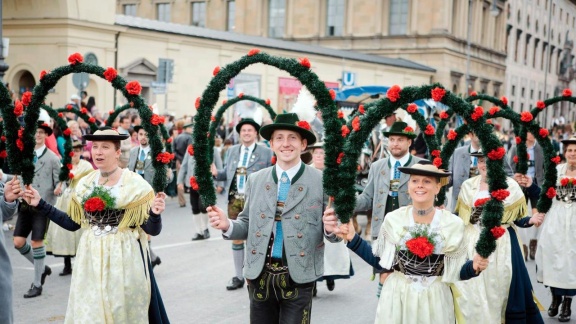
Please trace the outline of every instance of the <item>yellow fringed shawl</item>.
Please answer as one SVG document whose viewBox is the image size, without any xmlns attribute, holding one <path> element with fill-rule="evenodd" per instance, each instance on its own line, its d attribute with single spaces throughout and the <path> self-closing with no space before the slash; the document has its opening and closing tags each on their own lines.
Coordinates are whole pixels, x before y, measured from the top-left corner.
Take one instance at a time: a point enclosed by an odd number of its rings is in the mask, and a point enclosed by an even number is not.
<svg viewBox="0 0 576 324">
<path fill-rule="evenodd" d="M 514 179 L 507 177 L 506 181 L 508 186 L 507 190 L 511 193 L 504 201 L 504 211 L 501 223 L 504 224 L 512 224 L 515 220 L 528 216 L 527 211 L 528 213 L 525 197 L 519 185 Z M 467 226 L 470 222 L 470 217 L 474 203 L 474 199 L 479 189 L 481 178 L 481 176 L 476 176 L 467 180 L 462 184 L 454 212 L 459 215 Z"/>
<path fill-rule="evenodd" d="M 139 175 L 128 170 L 124 170 L 120 179 L 122 186 L 119 191 L 119 197 L 116 197 L 116 209 L 120 209 L 125 211 L 118 227 L 120 230 L 135 226 L 139 226 L 147 221 L 150 209 L 155 196 L 152 187 Z M 95 180 L 99 173 L 97 169 L 80 179 L 80 180 L 73 193 L 67 212 L 70 218 L 78 224 L 88 224 L 81 221 L 85 220 L 83 207 L 81 203 L 83 197 L 87 195 L 91 192 Z"/>
</svg>

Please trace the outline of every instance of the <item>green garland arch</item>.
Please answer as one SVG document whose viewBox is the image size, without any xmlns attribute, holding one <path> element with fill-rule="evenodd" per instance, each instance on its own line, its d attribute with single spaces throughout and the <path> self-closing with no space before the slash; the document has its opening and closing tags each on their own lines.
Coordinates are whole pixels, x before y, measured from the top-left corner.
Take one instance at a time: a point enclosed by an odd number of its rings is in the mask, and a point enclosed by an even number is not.
<svg viewBox="0 0 576 324">
<path fill-rule="evenodd" d="M 90 119 L 91 118 L 87 113 L 83 112 L 72 105 L 67 105 L 67 107 L 65 108 L 59 108 L 55 109 L 56 114 L 63 113 L 73 113 L 84 120 L 89 126 L 92 133 L 98 130 L 98 125 L 96 125 L 95 121 Z M 49 106 L 43 105 L 40 107 L 44 108 Z"/>
<path fill-rule="evenodd" d="M 3 133 L 6 139 L 7 162 L 13 175 L 22 175 L 22 166 L 24 162 L 33 163 L 29 156 L 27 161 L 24 160 L 23 151 L 19 150 L 17 140 L 22 142 L 19 143 L 24 151 L 24 146 L 23 142 L 24 138 L 33 144 L 27 145 L 33 156 L 34 140 L 34 133 L 30 132 L 22 132 L 21 137 L 23 138 L 19 138 L 21 127 L 18 117 L 15 113 L 14 109 L 17 104 L 19 106 L 23 104 L 19 101 L 13 103 L 9 92 L 2 82 L 0 82 L 0 107 L 3 119 Z M 32 169 L 31 174 L 33 178 L 34 169 Z M 28 177 L 29 183 L 33 180 Z M 23 108 L 20 113 L 21 115 L 23 112 Z"/>
<path fill-rule="evenodd" d="M 210 124 L 209 131 L 210 134 L 209 139 L 209 148 L 214 146 L 216 130 L 221 121 L 223 115 L 226 110 L 235 104 L 241 101 L 245 100 L 254 102 L 259 104 L 265 108 L 270 115 L 271 119 L 275 119 L 276 113 L 269 103 L 269 99 L 264 100 L 260 98 L 255 97 L 248 95 L 242 95 L 233 98 L 229 100 L 224 100 L 222 106 L 218 109 L 216 114 L 212 120 Z M 209 159 L 210 163 L 213 161 L 213 150 L 208 150 L 210 157 Z"/>
<path fill-rule="evenodd" d="M 383 117 L 398 108 L 418 100 L 431 98 L 451 108 L 468 121 L 468 126 L 477 133 L 484 148 L 489 152 L 493 151 L 498 152 L 503 149 L 500 142 L 491 132 L 491 127 L 485 123 L 484 115 L 474 115 L 474 109 L 469 103 L 451 93 L 438 84 L 416 87 L 407 87 L 403 89 L 397 86 L 391 87 L 384 98 L 374 102 L 360 121 L 361 125 L 359 131 L 352 131 L 343 147 L 341 158 L 342 162 L 339 169 L 339 191 L 336 197 L 336 211 L 342 222 L 346 222 L 352 214 L 355 203 L 354 178 L 356 170 L 356 161 L 360 153 L 361 148 L 359 144 L 366 138 L 368 134 Z M 485 226 L 481 233 L 476 249 L 481 256 L 487 257 L 495 250 L 496 241 L 490 230 L 500 225 L 503 209 L 502 201 L 507 192 L 506 176 L 503 170 L 502 157 L 494 160 L 489 159 L 487 165 L 488 171 L 491 176 L 488 182 L 490 191 L 494 198 L 486 203 L 482 221 Z M 437 156 L 434 162 L 442 168 L 447 170 L 448 160 Z M 432 136 L 436 140 L 435 131 Z M 441 151 L 434 153 L 441 155 Z"/>
<path fill-rule="evenodd" d="M 3 169 L 4 163 L 7 157 L 6 144 L 6 139 L 4 135 L 4 122 L 0 120 L 0 169 Z"/>
<path fill-rule="evenodd" d="M 68 181 L 72 175 L 70 166 L 72 162 L 71 160 L 72 146 L 72 141 L 70 135 L 71 134 L 67 134 L 68 127 L 66 122 L 62 114 L 58 112 L 51 107 L 47 105 L 43 104 L 41 108 L 47 111 L 48 115 L 53 119 L 54 119 L 60 129 L 63 133 L 63 136 L 65 140 L 64 147 L 65 152 L 62 158 L 62 164 L 61 169 L 59 175 L 59 181 L 62 182 Z"/>
<path fill-rule="evenodd" d="M 162 151 L 163 146 L 157 132 L 157 126 L 152 123 L 152 113 L 140 95 L 141 87 L 137 81 L 126 82 L 113 67 L 105 69 L 99 66 L 83 63 L 83 56 L 78 53 L 73 53 L 68 58 L 69 65 L 62 66 L 50 71 L 42 71 L 40 75 L 40 81 L 33 89 L 32 94 L 25 94 L 27 99 L 22 101 L 26 107 L 25 126 L 23 141 L 25 149 L 21 153 L 22 158 L 18 161 L 8 160 L 17 164 L 10 163 L 11 167 L 16 167 L 23 178 L 24 184 L 30 184 L 34 176 L 33 154 L 34 140 L 34 134 L 37 127 L 37 122 L 39 115 L 39 111 L 49 90 L 53 88 L 61 78 L 69 74 L 85 72 L 107 80 L 116 89 L 122 92 L 125 98 L 138 110 L 143 121 L 143 126 L 149 134 L 155 134 L 149 139 L 153 156 L 157 157 Z M 152 186 L 156 192 L 162 192 L 166 186 L 166 166 L 160 159 L 156 158 L 152 161 L 156 172 Z M 7 90 L 3 85 L 0 90 L 0 106 L 4 111 L 5 120 L 11 120 L 11 124 L 17 121 L 13 113 L 9 114 L 15 118 L 6 118 L 6 112 L 14 109 Z M 16 148 L 16 139 L 18 127 L 11 126 L 7 130 L 9 157 L 12 152 L 20 151 Z"/>
<path fill-rule="evenodd" d="M 338 178 L 338 170 L 336 160 L 344 139 L 340 135 L 341 124 L 337 121 L 337 108 L 334 100 L 336 92 L 327 90 L 325 85 L 310 68 L 310 62 L 306 57 L 299 60 L 276 57 L 263 53 L 258 49 L 251 49 L 247 55 L 221 69 L 217 66 L 214 70 L 214 77 L 202 94 L 196 101 L 197 114 L 195 116 L 195 127 L 193 135 L 195 147 L 196 168 L 195 172 L 200 194 L 204 205 L 208 206 L 216 204 L 216 197 L 211 176 L 209 154 L 210 149 L 208 137 L 212 109 L 217 103 L 221 91 L 225 89 L 229 81 L 250 65 L 260 63 L 276 67 L 287 72 L 292 76 L 298 79 L 316 97 L 318 109 L 322 112 L 325 130 L 325 169 L 323 173 L 323 182 L 325 193 L 332 197 L 336 196 L 337 188 L 333 185 Z"/>
</svg>

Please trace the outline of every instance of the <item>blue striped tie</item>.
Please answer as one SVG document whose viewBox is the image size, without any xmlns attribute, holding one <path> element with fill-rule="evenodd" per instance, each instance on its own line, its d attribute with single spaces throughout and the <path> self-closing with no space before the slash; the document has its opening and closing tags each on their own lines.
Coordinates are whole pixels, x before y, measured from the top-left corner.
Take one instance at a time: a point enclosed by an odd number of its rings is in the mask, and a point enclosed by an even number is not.
<svg viewBox="0 0 576 324">
<path fill-rule="evenodd" d="M 272 258 L 282 259 L 283 238 L 282 221 L 276 221 L 276 232 L 274 236 L 274 240 L 272 254 Z M 285 202 L 287 198 L 290 187 L 290 180 L 286 172 L 283 172 L 281 176 L 278 197 L 278 202 Z"/>
<path fill-rule="evenodd" d="M 144 150 L 140 149 L 139 161 L 140 161 L 144 163 L 146 156 Z M 137 172 L 138 174 L 142 175 L 144 174 L 144 170 L 142 169 L 137 170 Z M 142 166 L 143 168 L 143 163 Z"/>
<path fill-rule="evenodd" d="M 245 151 L 242 162 L 242 167 L 246 167 L 248 158 L 248 149 L 246 146 L 244 149 Z M 243 189 L 246 176 L 245 175 L 241 175 L 243 176 L 240 176 L 238 187 L 239 189 Z"/>
<path fill-rule="evenodd" d="M 400 172 L 398 168 L 400 167 L 400 162 L 398 161 L 397 160 L 394 166 L 394 172 L 393 179 L 395 180 L 399 180 L 400 178 Z M 391 194 L 392 197 L 396 197 L 398 196 L 398 192 L 396 191 L 392 191 Z"/>
</svg>

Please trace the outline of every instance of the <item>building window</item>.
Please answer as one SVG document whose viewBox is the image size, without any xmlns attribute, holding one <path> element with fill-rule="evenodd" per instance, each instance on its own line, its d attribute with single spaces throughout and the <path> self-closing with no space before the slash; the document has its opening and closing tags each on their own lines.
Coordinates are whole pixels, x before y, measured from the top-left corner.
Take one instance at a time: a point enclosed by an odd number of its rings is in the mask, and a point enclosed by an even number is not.
<svg viewBox="0 0 576 324">
<path fill-rule="evenodd" d="M 136 16 L 136 4 L 127 4 L 123 5 L 123 14 L 127 16 Z"/>
<path fill-rule="evenodd" d="M 534 48 L 532 60 L 532 67 L 535 68 L 536 68 L 536 59 L 538 51 L 538 48 L 540 40 L 539 39 L 535 39 L 535 43 Z"/>
<path fill-rule="evenodd" d="M 272 38 L 281 38 L 284 36 L 284 32 L 286 7 L 285 0 L 269 0 L 269 27 L 268 36 Z"/>
<path fill-rule="evenodd" d="M 196 2 L 192 2 L 192 13 L 190 16 L 192 17 L 192 21 L 189 23 L 193 26 L 204 27 L 206 27 L 206 2 L 202 1 L 198 1 Z"/>
<path fill-rule="evenodd" d="M 345 0 L 327 0 L 327 36 L 342 36 L 343 32 L 344 23 L 345 7 Z"/>
<path fill-rule="evenodd" d="M 404 35 L 406 34 L 408 18 L 408 0 L 391 0 L 390 5 L 390 14 L 389 35 Z"/>
<path fill-rule="evenodd" d="M 534 96 L 534 91 L 532 88 L 530 91 L 530 99 L 532 100 Z"/>
<path fill-rule="evenodd" d="M 235 27 L 235 1 L 233 0 L 229 0 L 227 3 L 227 31 L 234 31 Z"/>
<path fill-rule="evenodd" d="M 525 89 L 523 86 L 521 89 L 521 96 L 524 97 L 525 95 Z"/>
<path fill-rule="evenodd" d="M 171 20 L 171 7 L 170 3 L 157 3 L 156 6 L 156 19 L 160 21 L 166 22 L 170 22 Z"/>
<path fill-rule="evenodd" d="M 512 85 L 511 92 L 512 96 L 516 95 L 515 94 L 515 88 L 516 90 L 515 85 Z"/>
</svg>

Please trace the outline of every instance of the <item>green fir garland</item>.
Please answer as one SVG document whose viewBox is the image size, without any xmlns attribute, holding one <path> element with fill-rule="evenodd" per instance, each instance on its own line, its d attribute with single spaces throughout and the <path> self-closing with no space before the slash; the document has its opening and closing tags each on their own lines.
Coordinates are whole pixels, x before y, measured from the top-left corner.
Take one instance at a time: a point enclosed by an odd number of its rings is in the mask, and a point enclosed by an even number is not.
<svg viewBox="0 0 576 324">
<path fill-rule="evenodd" d="M 18 147 L 16 143 L 17 140 L 24 140 L 18 138 L 18 133 L 21 128 L 20 122 L 18 121 L 18 117 L 14 113 L 14 106 L 9 92 L 2 82 L 0 82 L 0 107 L 3 119 L 4 133 L 6 140 L 7 161 L 10 168 L 11 173 L 15 175 L 22 175 L 22 165 L 26 162 L 33 163 L 29 156 L 27 161 L 24 160 L 23 152 Z M 33 143 L 27 147 L 33 152 L 34 148 L 34 140 L 35 128 L 33 133 L 23 131 L 22 136 Z M 32 168 L 32 178 L 34 173 Z"/>
<path fill-rule="evenodd" d="M 6 144 L 6 139 L 4 133 L 4 122 L 0 120 L 0 138 L 1 136 L 0 145 L 0 169 L 3 169 L 4 163 L 7 157 Z"/>
<path fill-rule="evenodd" d="M 452 140 L 447 140 L 443 146 L 441 151 L 440 156 L 443 161 L 450 161 L 451 158 L 459 143 L 469 132 L 469 128 L 467 124 L 460 125 L 456 130 L 451 130 L 456 133 L 456 137 Z M 437 196 L 438 200 L 437 205 L 443 205 L 445 202 L 447 188 L 444 185 Z"/>
<path fill-rule="evenodd" d="M 62 157 L 62 164 L 59 176 L 59 181 L 62 182 L 68 181 L 70 178 L 71 170 L 67 167 L 72 164 L 70 153 L 72 153 L 72 141 L 70 135 L 65 131 L 69 129 L 68 128 L 66 121 L 63 117 L 62 113 L 59 113 L 51 107 L 46 105 L 42 105 L 41 108 L 45 110 L 52 119 L 54 119 L 63 134 L 63 138 L 65 139 L 64 148 L 65 151 Z"/>
</svg>

